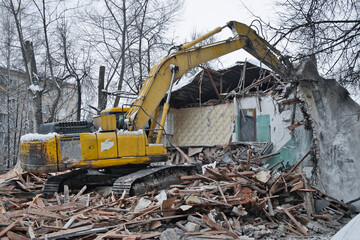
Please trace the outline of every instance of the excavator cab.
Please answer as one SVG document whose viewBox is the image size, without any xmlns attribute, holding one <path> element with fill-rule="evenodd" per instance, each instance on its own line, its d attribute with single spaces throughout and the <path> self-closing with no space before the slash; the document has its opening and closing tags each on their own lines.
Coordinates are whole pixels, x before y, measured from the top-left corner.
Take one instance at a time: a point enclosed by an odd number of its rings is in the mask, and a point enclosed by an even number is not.
<svg viewBox="0 0 360 240">
<path fill-rule="evenodd" d="M 94 117 L 94 124 L 96 129 L 103 131 L 128 130 L 127 129 L 127 127 L 125 123 L 125 116 L 126 112 L 131 108 L 128 107 L 119 107 L 115 108 L 112 108 L 101 111 L 100 116 L 98 116 Z"/>
</svg>

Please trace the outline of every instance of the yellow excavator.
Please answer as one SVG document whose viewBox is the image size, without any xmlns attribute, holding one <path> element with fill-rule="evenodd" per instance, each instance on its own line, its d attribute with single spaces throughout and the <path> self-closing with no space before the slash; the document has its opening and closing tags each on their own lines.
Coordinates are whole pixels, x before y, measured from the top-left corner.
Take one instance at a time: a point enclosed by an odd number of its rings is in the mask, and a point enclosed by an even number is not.
<svg viewBox="0 0 360 240">
<path fill-rule="evenodd" d="M 142 88 L 133 104 L 101 111 L 100 116 L 94 118 L 93 123 L 85 122 L 70 122 L 45 124 L 39 134 L 27 134 L 21 138 L 21 151 L 20 164 L 23 169 L 35 173 L 61 172 L 67 170 L 74 171 L 49 178 L 44 188 L 44 194 L 52 194 L 60 189 L 64 184 L 79 187 L 76 185 L 98 185 L 113 184 L 113 190 L 115 194 L 122 194 L 124 191 L 129 194 L 139 194 L 155 188 L 163 188 L 175 183 L 180 175 L 189 174 L 194 170 L 190 166 L 166 166 L 151 168 L 147 167 L 152 163 L 166 161 L 168 157 L 166 147 L 161 142 L 173 84 L 178 79 L 189 70 L 203 63 L 240 49 L 243 49 L 272 69 L 283 78 L 292 78 L 292 65 L 272 46 L 247 25 L 234 21 L 230 21 L 223 27 L 219 27 L 191 42 L 181 45 L 152 68 Z M 200 44 L 206 39 L 222 31 L 227 26 L 233 31 L 234 36 L 225 40 L 208 44 Z M 167 98 L 162 110 L 161 121 L 157 122 L 159 114 L 159 105 L 167 93 Z M 159 127 L 155 144 L 150 141 L 158 123 Z M 151 125 L 145 130 L 150 119 Z"/>
</svg>

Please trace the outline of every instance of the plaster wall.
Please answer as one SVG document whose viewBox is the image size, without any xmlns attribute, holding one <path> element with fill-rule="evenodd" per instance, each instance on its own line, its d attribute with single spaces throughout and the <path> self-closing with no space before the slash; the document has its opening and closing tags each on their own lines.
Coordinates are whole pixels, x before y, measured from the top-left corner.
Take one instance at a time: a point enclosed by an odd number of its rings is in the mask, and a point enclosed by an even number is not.
<svg viewBox="0 0 360 240">
<path fill-rule="evenodd" d="M 317 143 L 317 153 L 318 157 L 317 172 L 317 185 L 328 194 L 342 201 L 347 202 L 359 197 L 360 195 L 360 177 L 359 179 L 360 166 L 360 106 L 350 98 L 348 92 L 334 80 L 327 80 L 319 78 L 312 81 L 303 80 L 300 84 L 302 95 L 308 106 L 308 112 L 311 116 L 313 125 L 314 133 Z M 357 211 L 360 211 L 360 201 L 353 204 Z"/>
</svg>

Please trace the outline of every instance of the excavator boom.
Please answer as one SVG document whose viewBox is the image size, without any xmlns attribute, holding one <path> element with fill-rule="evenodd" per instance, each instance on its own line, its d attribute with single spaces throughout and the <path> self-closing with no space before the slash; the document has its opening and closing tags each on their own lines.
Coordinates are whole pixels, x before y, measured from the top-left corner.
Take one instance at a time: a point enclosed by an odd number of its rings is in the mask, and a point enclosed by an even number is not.
<svg viewBox="0 0 360 240">
<path fill-rule="evenodd" d="M 235 21 L 230 21 L 226 26 L 230 28 L 235 34 L 235 36 L 226 40 L 205 45 L 195 46 L 197 44 L 215 34 L 220 32 L 224 27 L 219 27 L 191 42 L 183 45 L 176 51 L 167 56 L 152 68 L 132 108 L 127 113 L 127 118 L 133 122 L 135 129 L 143 129 L 150 117 L 158 106 L 168 90 L 170 86 L 172 72 L 170 66 L 174 65 L 179 68 L 175 75 L 175 79 L 178 79 L 190 69 L 210 60 L 217 58 L 237 50 L 243 49 L 283 77 L 288 77 L 292 70 L 283 61 L 284 57 L 274 47 L 261 37 L 252 29 L 246 25 Z"/>
</svg>

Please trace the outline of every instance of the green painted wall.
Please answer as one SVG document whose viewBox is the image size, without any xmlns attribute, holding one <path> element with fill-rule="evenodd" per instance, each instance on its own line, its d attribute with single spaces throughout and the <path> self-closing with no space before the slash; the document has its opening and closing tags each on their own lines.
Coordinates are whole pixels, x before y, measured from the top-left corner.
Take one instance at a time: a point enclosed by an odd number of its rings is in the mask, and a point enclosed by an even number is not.
<svg viewBox="0 0 360 240">
<path fill-rule="evenodd" d="M 298 150 L 296 147 L 294 138 L 292 138 L 279 150 L 280 154 L 272 157 L 265 163 L 269 164 L 269 167 L 278 162 L 282 160 L 284 160 L 283 164 L 287 167 L 288 164 L 288 166 L 290 165 L 291 166 L 296 163 L 298 159 L 296 158 L 298 154 Z M 279 168 L 282 165 L 278 165 Z"/>
<path fill-rule="evenodd" d="M 256 118 L 256 141 L 259 142 L 269 142 L 271 141 L 271 137 L 270 132 L 271 131 L 270 126 L 270 115 L 268 114 L 264 114 L 266 115 L 257 115 Z"/>
</svg>

